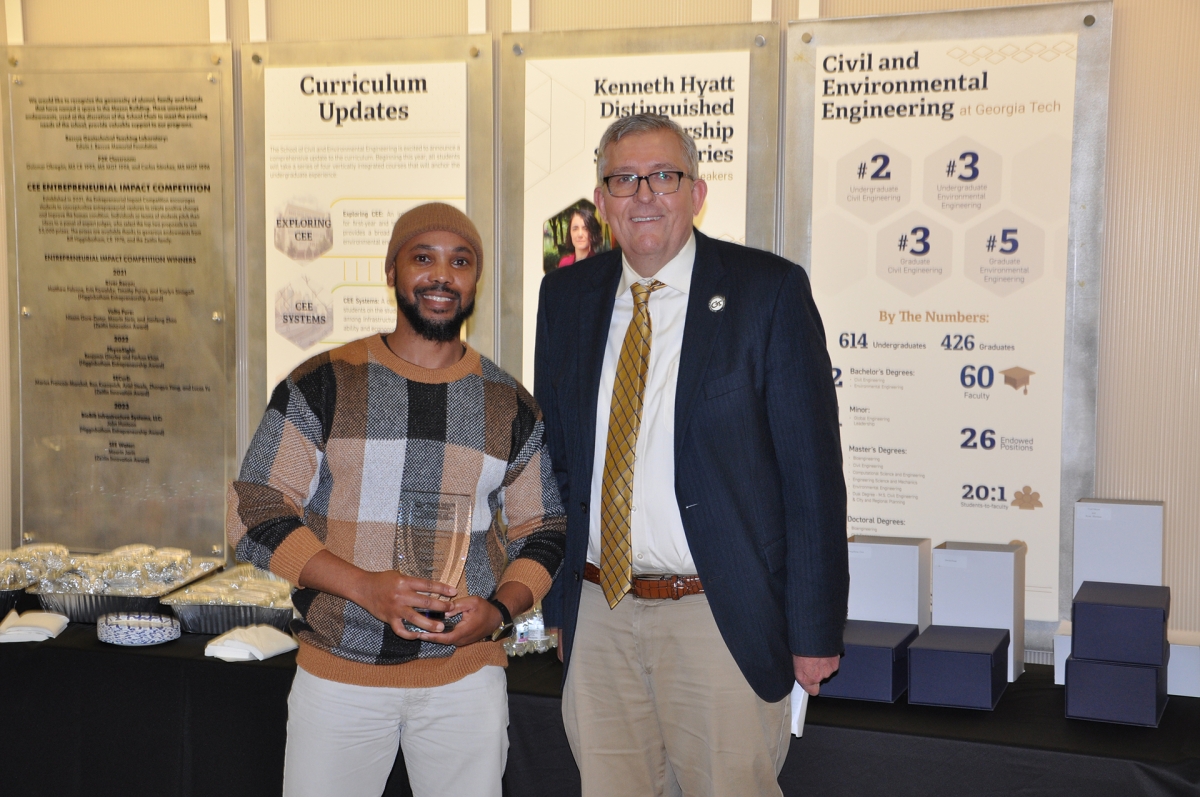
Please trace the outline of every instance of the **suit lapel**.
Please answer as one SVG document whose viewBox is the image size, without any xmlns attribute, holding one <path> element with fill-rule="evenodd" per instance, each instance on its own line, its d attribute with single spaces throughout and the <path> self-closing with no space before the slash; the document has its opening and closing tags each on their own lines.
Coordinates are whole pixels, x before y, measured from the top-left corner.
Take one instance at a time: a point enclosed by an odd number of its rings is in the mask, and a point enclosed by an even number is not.
<svg viewBox="0 0 1200 797">
<path fill-rule="evenodd" d="M 590 471 L 594 461 L 598 395 L 602 367 L 617 290 L 621 275 L 621 255 L 617 252 L 605 257 L 604 263 L 594 262 L 591 266 L 594 276 L 580 297 L 579 310 L 579 357 L 578 380 L 580 449 L 584 457 L 581 464 Z"/>
<path fill-rule="evenodd" d="M 696 230 L 697 248 L 691 283 L 677 381 L 675 415 L 675 452 L 678 457 L 710 356 L 716 341 L 725 312 L 709 310 L 709 302 L 717 294 L 723 294 L 726 272 L 714 245 L 708 237 Z"/>
</svg>

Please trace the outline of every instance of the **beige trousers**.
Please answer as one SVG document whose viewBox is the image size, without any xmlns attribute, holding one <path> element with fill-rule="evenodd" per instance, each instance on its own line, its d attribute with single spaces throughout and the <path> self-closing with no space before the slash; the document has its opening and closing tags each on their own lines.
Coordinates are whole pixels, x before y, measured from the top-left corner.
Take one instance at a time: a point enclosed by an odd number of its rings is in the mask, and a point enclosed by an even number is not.
<svg viewBox="0 0 1200 797">
<path fill-rule="evenodd" d="M 789 739 L 789 698 L 772 704 L 761 700 L 750 688 L 721 637 L 704 594 L 673 600 L 644 600 L 628 595 L 611 611 L 599 586 L 585 581 L 563 699 L 563 717 L 568 739 L 581 773 L 583 797 L 648 797 L 652 795 L 697 797 L 781 795 L 777 777 L 786 757 Z"/>
<path fill-rule="evenodd" d="M 298 667 L 289 699 L 283 787 L 283 797 L 377 797 L 382 794 L 396 758 L 397 748 L 402 745 L 411 791 L 417 797 L 500 797 L 509 743 L 507 690 L 504 668 L 489 665 L 451 684 L 429 688 L 398 688 L 349 685 L 322 679 Z"/>
</svg>

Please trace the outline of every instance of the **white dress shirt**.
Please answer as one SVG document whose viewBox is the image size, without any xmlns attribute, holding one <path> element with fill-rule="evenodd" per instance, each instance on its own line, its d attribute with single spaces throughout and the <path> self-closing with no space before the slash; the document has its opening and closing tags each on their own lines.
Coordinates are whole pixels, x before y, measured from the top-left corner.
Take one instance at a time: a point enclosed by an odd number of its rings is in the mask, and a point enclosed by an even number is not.
<svg viewBox="0 0 1200 797">
<path fill-rule="evenodd" d="M 696 574 L 696 570 L 687 542 L 675 493 L 674 437 L 676 388 L 696 246 L 694 232 L 680 252 L 650 279 L 641 278 L 622 255 L 622 273 L 609 330 L 598 393 L 594 467 L 591 488 L 588 561 L 597 565 L 601 562 L 601 490 L 616 368 L 626 332 L 633 316 L 634 304 L 631 288 L 634 282 L 660 281 L 666 285 L 649 295 L 648 308 L 652 325 L 652 341 L 643 401 L 642 418 L 635 450 L 631 521 L 632 569 L 634 574 Z"/>
</svg>

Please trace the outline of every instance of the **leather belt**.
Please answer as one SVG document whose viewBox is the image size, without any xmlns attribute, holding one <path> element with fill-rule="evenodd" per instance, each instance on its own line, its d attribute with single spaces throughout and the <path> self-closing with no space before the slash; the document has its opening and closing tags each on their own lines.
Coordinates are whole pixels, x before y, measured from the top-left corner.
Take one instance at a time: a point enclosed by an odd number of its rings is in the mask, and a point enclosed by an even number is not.
<svg viewBox="0 0 1200 797">
<path fill-rule="evenodd" d="M 668 599 L 677 600 L 683 596 L 703 593 L 703 589 L 699 576 L 692 575 L 635 576 L 632 582 L 632 592 L 636 597 L 646 599 Z M 584 579 L 595 584 L 600 585 L 600 573 L 599 568 L 589 562 L 584 567 Z"/>
</svg>

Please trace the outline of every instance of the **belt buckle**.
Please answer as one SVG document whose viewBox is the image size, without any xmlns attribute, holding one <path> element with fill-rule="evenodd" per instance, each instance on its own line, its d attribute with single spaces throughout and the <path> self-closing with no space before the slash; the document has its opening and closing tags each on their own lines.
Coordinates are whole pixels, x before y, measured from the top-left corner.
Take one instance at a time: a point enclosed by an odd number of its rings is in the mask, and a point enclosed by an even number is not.
<svg viewBox="0 0 1200 797">
<path fill-rule="evenodd" d="M 670 595 L 671 599 L 676 601 L 686 594 L 686 580 L 681 576 L 677 575 L 673 577 L 670 587 Z"/>
</svg>

